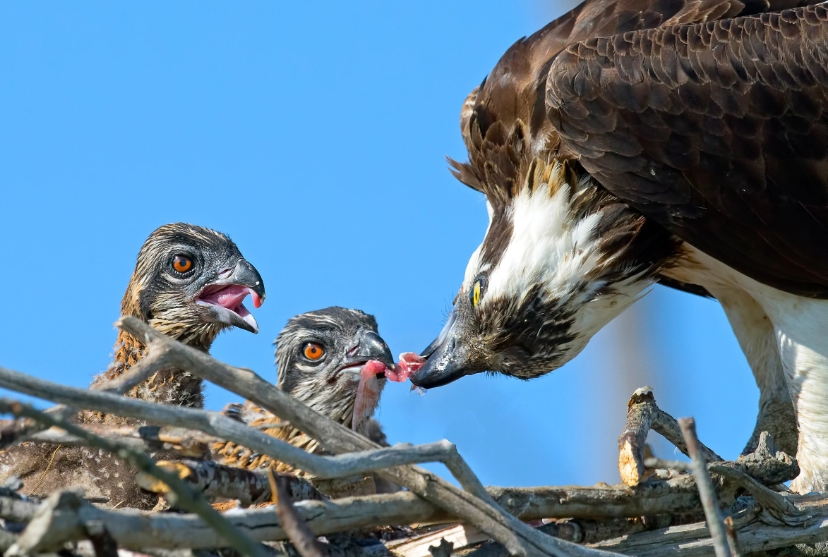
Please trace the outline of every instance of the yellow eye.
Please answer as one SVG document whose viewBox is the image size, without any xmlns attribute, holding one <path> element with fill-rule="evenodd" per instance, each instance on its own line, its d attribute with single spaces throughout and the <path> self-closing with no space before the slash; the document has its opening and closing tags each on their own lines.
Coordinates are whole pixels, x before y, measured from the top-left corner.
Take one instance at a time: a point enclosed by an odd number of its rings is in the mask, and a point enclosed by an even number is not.
<svg viewBox="0 0 828 557">
<path fill-rule="evenodd" d="M 474 307 L 477 307 L 480 301 L 481 295 L 481 281 L 479 278 L 474 284 L 472 291 L 472 303 Z"/>
<path fill-rule="evenodd" d="M 188 257 L 184 255 L 176 255 L 173 261 L 173 266 L 174 270 L 180 273 L 185 273 L 191 269 L 192 269 L 193 264 L 192 260 Z"/>
<path fill-rule="evenodd" d="M 324 356 L 325 352 L 324 348 L 320 344 L 312 342 L 308 342 L 303 349 L 303 354 L 308 360 L 312 361 L 316 361 L 320 359 Z"/>
</svg>

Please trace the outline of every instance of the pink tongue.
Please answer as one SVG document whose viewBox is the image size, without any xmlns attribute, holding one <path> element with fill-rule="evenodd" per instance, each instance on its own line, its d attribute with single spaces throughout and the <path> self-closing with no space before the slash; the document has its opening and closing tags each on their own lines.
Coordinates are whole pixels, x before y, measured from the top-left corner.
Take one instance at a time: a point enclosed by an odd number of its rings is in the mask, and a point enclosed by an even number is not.
<svg viewBox="0 0 828 557">
<path fill-rule="evenodd" d="M 388 370 L 386 372 L 386 377 L 390 380 L 396 382 L 403 382 L 407 380 L 409 376 L 419 370 L 424 364 L 426 360 L 414 352 L 407 352 L 400 354 L 398 363 L 394 371 Z"/>
<path fill-rule="evenodd" d="M 357 391 L 352 422 L 352 429 L 356 430 L 359 425 L 372 414 L 378 403 L 380 395 L 380 388 L 378 374 L 383 372 L 388 373 L 386 366 L 381 362 L 377 360 L 371 360 L 362 367 L 360 374 L 360 380 Z"/>
<path fill-rule="evenodd" d="M 237 285 L 230 285 L 220 290 L 204 295 L 201 299 L 206 302 L 221 306 L 227 309 L 236 310 L 241 304 L 246 296 L 249 294 L 254 294 L 254 305 L 257 307 L 262 304 L 256 304 L 257 295 L 248 287 Z"/>
</svg>

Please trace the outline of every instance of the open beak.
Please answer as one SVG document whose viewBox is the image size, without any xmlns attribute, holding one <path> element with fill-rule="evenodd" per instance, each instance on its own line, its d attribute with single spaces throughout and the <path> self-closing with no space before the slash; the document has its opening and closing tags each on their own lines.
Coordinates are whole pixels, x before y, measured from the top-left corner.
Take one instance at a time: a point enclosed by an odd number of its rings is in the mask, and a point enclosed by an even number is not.
<svg viewBox="0 0 828 557">
<path fill-rule="evenodd" d="M 457 323 L 457 312 L 453 309 L 443 329 L 439 335 L 420 355 L 426 359 L 423 367 L 409 377 L 410 381 L 416 386 L 424 388 L 432 388 L 442 386 L 452 382 L 468 374 L 473 373 L 468 366 L 468 357 L 465 349 L 459 340 L 456 329 Z"/>
<path fill-rule="evenodd" d="M 229 268 L 221 272 L 218 279 L 205 287 L 197 297 L 196 302 L 201 305 L 209 306 L 211 314 L 219 322 L 246 330 L 253 333 L 258 333 L 258 324 L 248 309 L 242 304 L 245 298 L 250 295 L 256 308 L 260 307 L 265 299 L 265 290 L 262 278 L 254 266 L 245 260 L 241 258 L 233 268 Z"/>
<path fill-rule="evenodd" d="M 385 366 L 381 369 L 377 365 L 378 375 L 383 375 L 384 368 L 393 369 L 395 364 L 394 359 L 389 348 L 383 339 L 376 333 L 372 331 L 362 330 L 357 335 L 354 345 L 349 348 L 341 369 L 347 371 L 353 371 L 358 373 L 362 370 L 363 365 L 371 361 L 377 361 Z"/>
</svg>

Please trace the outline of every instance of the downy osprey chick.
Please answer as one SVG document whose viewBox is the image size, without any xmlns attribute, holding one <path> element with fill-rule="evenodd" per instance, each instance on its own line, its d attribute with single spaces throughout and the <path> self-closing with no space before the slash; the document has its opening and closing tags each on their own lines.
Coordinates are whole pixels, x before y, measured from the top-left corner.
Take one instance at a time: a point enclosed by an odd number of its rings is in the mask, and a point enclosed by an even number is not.
<svg viewBox="0 0 828 557">
<path fill-rule="evenodd" d="M 242 302 L 249 294 L 258 308 L 265 299 L 264 283 L 257 270 L 245 260 L 234 242 L 222 233 L 189 224 L 179 223 L 161 226 L 151 234 L 139 252 L 136 265 L 121 305 L 121 313 L 139 318 L 169 336 L 206 352 L 222 329 L 238 327 L 254 333 L 258 331 L 257 323 Z M 85 488 L 87 496 L 108 498 L 111 506 L 150 508 L 157 502 L 157 496 L 140 492 L 133 482 L 135 471 L 116 457 L 99 449 L 52 446 L 25 442 L 0 454 L 0 476 L 18 475 L 24 482 L 23 492 L 32 495 L 44 495 L 58 489 L 76 486 Z M 165 367 L 126 395 L 150 401 L 198 408 L 203 406 L 202 380 L 188 372 Z M 92 384 L 98 386 L 124 373 L 144 357 L 145 346 L 130 334 L 120 331 L 116 342 L 114 359 L 105 373 L 95 378 Z M 76 418 L 81 423 L 136 423 L 132 420 L 98 413 L 84 412 Z"/>
<path fill-rule="evenodd" d="M 388 346 L 379 335 L 375 318 L 359 310 L 332 307 L 299 315 L 290 319 L 276 340 L 277 387 L 283 390 L 313 409 L 381 444 L 386 444 L 385 437 L 378 422 L 372 418 L 382 390 L 386 383 L 385 370 L 394 368 L 394 361 Z M 276 416 L 247 401 L 243 404 L 230 404 L 223 413 L 310 452 L 319 453 L 321 449 L 315 440 L 282 421 Z M 273 467 L 276 471 L 287 472 L 295 471 L 288 465 L 234 444 L 227 442 L 213 445 L 214 459 L 224 464 L 251 469 Z"/>
</svg>

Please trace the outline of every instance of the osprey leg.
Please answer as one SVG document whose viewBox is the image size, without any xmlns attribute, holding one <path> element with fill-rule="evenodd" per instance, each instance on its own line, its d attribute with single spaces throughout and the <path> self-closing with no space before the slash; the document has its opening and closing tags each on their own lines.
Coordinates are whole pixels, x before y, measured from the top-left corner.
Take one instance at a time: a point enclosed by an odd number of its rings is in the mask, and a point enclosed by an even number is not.
<svg viewBox="0 0 828 557">
<path fill-rule="evenodd" d="M 777 347 L 775 331 L 769 318 L 760 305 L 744 290 L 727 287 L 713 288 L 713 294 L 721 304 L 743 352 L 750 366 L 760 392 L 759 411 L 753 433 L 742 454 L 749 454 L 755 450 L 762 432 L 768 431 L 779 449 L 792 456 L 796 454 L 798 434 L 796 416 L 789 392 L 784 370 Z"/>
</svg>

